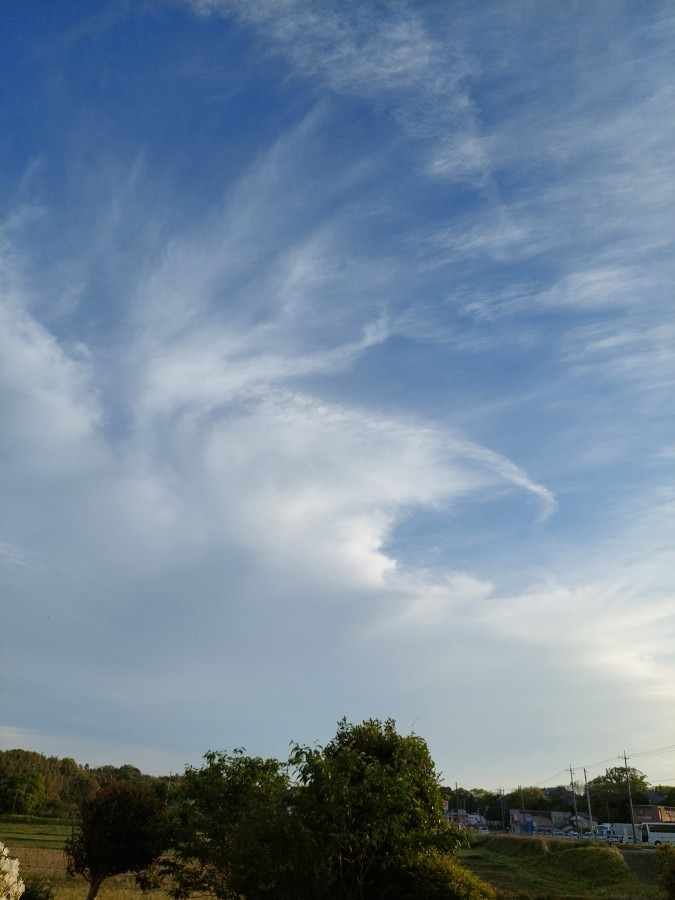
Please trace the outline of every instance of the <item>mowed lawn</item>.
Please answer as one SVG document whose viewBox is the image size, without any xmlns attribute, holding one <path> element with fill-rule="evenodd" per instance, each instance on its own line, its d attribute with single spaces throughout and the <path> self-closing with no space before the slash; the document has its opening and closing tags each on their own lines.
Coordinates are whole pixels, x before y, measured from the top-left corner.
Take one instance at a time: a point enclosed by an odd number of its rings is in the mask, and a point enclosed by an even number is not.
<svg viewBox="0 0 675 900">
<path fill-rule="evenodd" d="M 21 847 L 31 847 L 55 850 L 63 850 L 66 839 L 71 835 L 73 823 L 66 820 L 58 819 L 51 821 L 42 819 L 35 822 L 26 822 L 19 820 L 0 820 L 0 839 L 7 846 L 13 849 Z"/>
</svg>

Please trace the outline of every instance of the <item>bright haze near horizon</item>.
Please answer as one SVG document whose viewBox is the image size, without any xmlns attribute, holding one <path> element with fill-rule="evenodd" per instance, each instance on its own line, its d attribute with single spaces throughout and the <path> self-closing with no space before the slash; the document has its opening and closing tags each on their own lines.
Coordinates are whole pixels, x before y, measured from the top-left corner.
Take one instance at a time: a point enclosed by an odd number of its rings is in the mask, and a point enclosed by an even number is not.
<svg viewBox="0 0 675 900">
<path fill-rule="evenodd" d="M 425 737 L 444 783 L 489 787 L 542 783 L 571 764 L 596 777 L 623 754 L 654 783 L 675 781 L 675 312 L 674 295 L 675 6 L 665 2 L 396 2 L 229 0 L 88 3 L 27 0 L 3 8 L 2 244 L 3 490 L 2 744 L 93 763 L 133 764 L 149 772 L 179 771 L 212 748 L 286 759 L 290 743 L 325 744 L 341 719 L 394 718 L 400 731 Z"/>
</svg>

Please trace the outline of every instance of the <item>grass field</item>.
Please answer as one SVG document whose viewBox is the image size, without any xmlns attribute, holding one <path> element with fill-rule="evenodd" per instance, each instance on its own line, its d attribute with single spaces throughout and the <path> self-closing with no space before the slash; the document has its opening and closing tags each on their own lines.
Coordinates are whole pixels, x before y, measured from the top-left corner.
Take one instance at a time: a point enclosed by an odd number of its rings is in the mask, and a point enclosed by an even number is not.
<svg viewBox="0 0 675 900">
<path fill-rule="evenodd" d="M 16 818 L 0 820 L 0 839 L 9 849 L 10 854 L 19 859 L 21 876 L 27 884 L 44 883 L 53 888 L 55 900 L 85 900 L 89 887 L 83 878 L 67 876 L 66 859 L 63 850 L 66 839 L 71 835 L 72 823 L 66 820 L 48 819 L 20 820 Z M 140 900 L 144 897 L 150 900 L 168 900 L 168 895 L 161 891 L 153 891 L 143 895 L 131 875 L 115 876 L 104 883 L 98 895 L 99 900 Z"/>
<path fill-rule="evenodd" d="M 21 875 L 26 883 L 44 883 L 53 888 L 55 900 L 86 900 L 89 886 L 81 876 L 71 877 L 67 875 L 65 856 L 62 850 L 47 849 L 35 847 L 17 846 L 9 844 L 10 854 L 19 858 Z M 105 881 L 98 895 L 98 900 L 158 900 L 168 900 L 168 895 L 161 891 L 153 891 L 143 894 L 131 875 L 121 875 Z"/>
<path fill-rule="evenodd" d="M 591 900 L 595 898 L 607 900 L 654 900 L 660 896 L 657 884 L 655 851 L 633 849 L 622 851 L 616 848 L 590 845 L 586 843 L 504 836 L 484 838 L 458 854 L 460 862 L 496 889 L 499 898 L 518 898 L 536 900 Z"/>
<path fill-rule="evenodd" d="M 11 848 L 28 847 L 56 850 L 63 850 L 66 839 L 71 835 L 72 825 L 61 820 L 55 820 L 51 823 L 47 820 L 40 820 L 34 822 L 11 820 L 0 820 L 0 840 Z"/>
</svg>

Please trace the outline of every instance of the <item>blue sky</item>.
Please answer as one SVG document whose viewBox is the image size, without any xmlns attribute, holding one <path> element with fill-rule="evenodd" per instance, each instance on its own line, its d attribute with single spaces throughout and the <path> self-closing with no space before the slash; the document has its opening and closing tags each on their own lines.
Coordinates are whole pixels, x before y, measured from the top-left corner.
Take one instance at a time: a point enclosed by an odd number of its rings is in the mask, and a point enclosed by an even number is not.
<svg viewBox="0 0 675 900">
<path fill-rule="evenodd" d="M 675 781 L 675 545 L 674 78 L 675 14 L 671 3 L 307 2 L 302 0 L 50 3 L 27 0 L 4 9 L 2 259 L 3 431 L 3 743 L 89 762 L 129 762 L 153 772 L 178 771 L 213 748 L 286 758 L 289 742 L 329 741 L 338 719 L 389 718 L 425 737 L 445 782 L 490 787 L 542 782 L 572 764 L 599 775 L 624 749 L 653 782 Z"/>
</svg>

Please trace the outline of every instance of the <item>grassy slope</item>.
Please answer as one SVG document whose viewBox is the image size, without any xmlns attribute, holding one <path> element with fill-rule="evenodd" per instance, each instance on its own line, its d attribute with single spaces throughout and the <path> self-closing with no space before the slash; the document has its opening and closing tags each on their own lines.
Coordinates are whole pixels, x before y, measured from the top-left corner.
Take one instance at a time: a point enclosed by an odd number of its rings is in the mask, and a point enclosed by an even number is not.
<svg viewBox="0 0 675 900">
<path fill-rule="evenodd" d="M 530 898 L 558 900 L 584 900 L 592 898 L 649 900 L 658 897 L 655 869 L 649 865 L 629 866 L 621 853 L 615 848 L 603 847 L 557 840 L 515 838 L 505 837 L 487 837 L 470 848 L 460 852 L 460 862 L 496 889 L 500 898 Z M 650 851 L 631 851 L 650 855 Z"/>
</svg>

